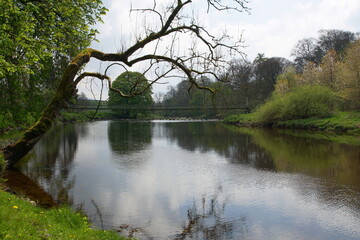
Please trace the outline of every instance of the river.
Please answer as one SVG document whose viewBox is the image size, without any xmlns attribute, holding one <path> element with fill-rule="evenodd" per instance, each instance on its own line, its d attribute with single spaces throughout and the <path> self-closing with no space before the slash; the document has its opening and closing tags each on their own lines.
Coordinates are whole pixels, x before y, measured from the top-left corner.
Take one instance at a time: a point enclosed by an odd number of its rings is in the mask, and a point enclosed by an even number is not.
<svg viewBox="0 0 360 240">
<path fill-rule="evenodd" d="M 32 152 L 19 166 L 20 171 L 36 183 L 57 202 L 69 204 L 84 211 L 96 228 L 113 229 L 125 235 L 147 239 L 212 239 L 216 240 L 247 239 L 360 239 L 360 149 L 358 145 L 344 144 L 290 135 L 283 132 L 260 129 L 230 129 L 219 122 L 163 121 L 141 122 L 111 121 L 97 121 L 55 127 L 37 144 Z"/>
</svg>

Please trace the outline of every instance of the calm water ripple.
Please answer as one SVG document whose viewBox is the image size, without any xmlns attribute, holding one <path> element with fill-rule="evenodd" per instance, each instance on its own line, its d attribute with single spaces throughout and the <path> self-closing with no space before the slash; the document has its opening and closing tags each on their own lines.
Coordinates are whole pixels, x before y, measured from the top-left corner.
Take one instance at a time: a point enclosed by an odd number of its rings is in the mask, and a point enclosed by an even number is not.
<svg viewBox="0 0 360 240">
<path fill-rule="evenodd" d="M 57 201 L 71 204 L 75 208 L 81 207 L 97 227 L 102 227 L 142 239 L 264 239 L 360 239 L 360 148 L 357 146 L 291 136 L 279 132 L 257 129 L 241 129 L 234 131 L 225 127 L 220 122 L 136 122 L 102 121 L 97 122 L 69 125 L 56 128 L 37 144 L 30 158 L 20 165 L 21 171 L 38 184 Z"/>
</svg>

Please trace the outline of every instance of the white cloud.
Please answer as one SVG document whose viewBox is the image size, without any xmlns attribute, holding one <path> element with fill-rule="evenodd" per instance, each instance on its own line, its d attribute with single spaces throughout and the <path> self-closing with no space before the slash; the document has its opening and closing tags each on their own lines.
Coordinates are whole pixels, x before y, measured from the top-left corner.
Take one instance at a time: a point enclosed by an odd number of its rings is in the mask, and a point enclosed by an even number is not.
<svg viewBox="0 0 360 240">
<path fill-rule="evenodd" d="M 325 29 L 341 29 L 355 32 L 359 31 L 358 26 L 351 24 L 351 20 L 354 16 L 359 15 L 360 6 L 360 2 L 355 0 L 347 0 L 341 1 L 333 0 L 311 1 L 292 1 L 283 6 L 281 14 L 272 14 L 273 7 L 277 9 L 281 6 L 274 6 L 266 3 L 265 0 L 258 0 L 265 4 L 257 4 L 257 6 L 266 9 L 254 9 L 254 11 L 258 11 L 263 14 L 267 14 L 268 16 L 262 16 L 262 21 L 251 20 L 251 16 L 245 20 L 243 27 L 245 31 L 244 37 L 246 42 L 249 47 L 247 51 L 251 60 L 259 52 L 263 53 L 267 56 L 279 56 L 289 58 L 291 50 L 298 40 L 308 37 L 317 37 L 318 30 Z"/>
</svg>

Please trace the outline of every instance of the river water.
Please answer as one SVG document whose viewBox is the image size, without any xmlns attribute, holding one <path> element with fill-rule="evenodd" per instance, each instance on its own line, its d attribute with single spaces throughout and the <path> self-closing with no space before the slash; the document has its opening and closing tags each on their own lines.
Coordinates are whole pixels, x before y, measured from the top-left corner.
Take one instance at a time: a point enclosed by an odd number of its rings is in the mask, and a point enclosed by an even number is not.
<svg viewBox="0 0 360 240">
<path fill-rule="evenodd" d="M 69 204 L 84 211 L 98 228 L 113 229 L 125 235 L 147 239 L 226 239 L 360 239 L 360 146 L 294 136 L 282 132 L 257 129 L 231 129 L 218 122 L 173 122 L 161 121 L 145 122 L 101 121 L 62 126 L 55 128 L 37 144 L 33 152 L 19 166 L 20 171 L 34 181 L 56 201 Z"/>
</svg>

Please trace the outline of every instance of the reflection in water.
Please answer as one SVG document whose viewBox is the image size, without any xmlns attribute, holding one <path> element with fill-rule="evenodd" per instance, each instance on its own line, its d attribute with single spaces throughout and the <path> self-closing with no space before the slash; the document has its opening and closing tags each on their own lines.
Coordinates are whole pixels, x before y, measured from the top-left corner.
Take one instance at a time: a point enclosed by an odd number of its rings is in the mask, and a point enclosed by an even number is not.
<svg viewBox="0 0 360 240">
<path fill-rule="evenodd" d="M 112 151 L 118 154 L 129 154 L 129 152 L 139 151 L 145 149 L 151 142 L 151 125 L 147 122 L 134 122 L 130 121 L 126 122 L 121 122 L 113 121 L 109 123 L 108 132 L 108 136 L 110 144 Z"/>
<path fill-rule="evenodd" d="M 230 221 L 225 216 L 226 203 L 218 199 L 218 193 L 210 198 L 202 197 L 200 204 L 195 202 L 193 204 L 187 211 L 187 222 L 182 228 L 182 232 L 174 236 L 174 240 L 195 239 L 217 240 L 224 239 L 243 239 L 246 235 L 246 217 L 239 217 Z"/>
<path fill-rule="evenodd" d="M 34 150 L 35 156 L 31 158 L 31 161 L 22 162 L 20 167 L 21 171 L 31 178 L 34 179 L 49 193 L 60 203 L 72 203 L 72 199 L 69 195 L 69 191 L 73 186 L 75 181 L 73 177 L 70 177 L 70 172 L 73 167 L 73 163 L 78 144 L 78 138 L 86 138 L 88 129 L 86 124 L 76 126 L 72 125 L 59 126 L 55 128 L 35 146 Z"/>
<path fill-rule="evenodd" d="M 13 191 L 17 194 L 20 194 L 27 197 L 32 201 L 41 206 L 47 208 L 57 206 L 57 203 L 53 199 L 51 195 L 50 195 L 34 181 L 21 172 L 14 169 L 8 169 L 2 177 L 8 180 L 4 182 L 5 186 Z"/>
<path fill-rule="evenodd" d="M 149 146 L 151 143 L 152 134 L 151 136 L 151 125 L 147 122 L 117 121 L 113 121 L 109 123 L 108 130 L 108 138 L 111 149 L 115 156 L 114 156 L 113 160 L 119 168 L 120 167 L 137 168 L 143 164 L 146 160 L 146 156 L 144 152 Z"/>
<path fill-rule="evenodd" d="M 343 144 L 322 140 L 306 138 L 294 137 L 281 132 L 272 131 L 261 129 L 238 129 L 238 131 L 251 135 L 255 143 L 270 154 L 272 160 L 277 171 L 288 172 L 300 172 L 315 176 L 330 178 L 339 182 L 356 186 L 360 186 L 360 150 L 359 146 Z"/>
<path fill-rule="evenodd" d="M 259 149 L 259 148 L 254 142 L 249 134 L 238 133 L 226 130 L 221 124 L 214 122 L 209 122 L 205 124 L 202 122 L 195 122 L 190 124 L 187 122 L 180 122 L 176 123 L 168 122 L 160 126 L 164 129 L 162 137 L 169 139 L 177 144 L 181 147 L 187 150 L 204 152 L 213 151 L 226 158 L 232 163 L 236 163 L 249 165 L 258 169 L 269 170 L 276 170 L 271 157 L 268 153 Z"/>
<path fill-rule="evenodd" d="M 355 146 L 294 137 L 271 131 L 249 129 L 232 131 L 215 122 L 104 122 L 70 125 L 53 131 L 37 145 L 30 160 L 22 163 L 21 171 L 34 180 L 57 200 L 67 201 L 75 207 L 81 205 L 95 225 L 116 230 L 141 239 L 348 239 L 360 239 L 360 228 L 359 147 Z"/>
</svg>

